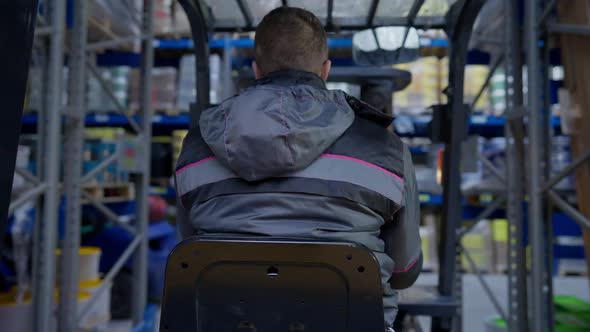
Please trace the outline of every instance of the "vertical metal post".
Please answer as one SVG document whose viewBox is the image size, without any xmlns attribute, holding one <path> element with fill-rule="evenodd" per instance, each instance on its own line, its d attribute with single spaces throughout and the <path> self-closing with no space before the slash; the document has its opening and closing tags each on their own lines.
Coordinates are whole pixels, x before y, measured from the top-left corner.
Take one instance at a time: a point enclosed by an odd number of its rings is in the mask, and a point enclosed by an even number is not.
<svg viewBox="0 0 590 332">
<path fill-rule="evenodd" d="M 545 183 L 551 177 L 552 167 L 552 153 L 553 147 L 552 140 L 553 132 L 551 124 L 550 80 L 549 76 L 550 70 L 549 38 L 545 34 L 542 52 L 542 60 L 543 106 L 542 110 L 543 118 L 543 163 L 544 169 L 542 183 Z M 544 315 L 549 323 L 547 327 L 547 332 L 553 332 L 555 329 L 553 322 L 554 321 L 553 308 L 553 212 L 553 208 L 550 200 L 545 196 L 543 200 L 543 204 L 545 211 L 545 217 L 543 221 L 544 230 L 545 256 L 545 272 L 543 276 L 543 290 L 545 294 L 546 311 Z"/>
<path fill-rule="evenodd" d="M 47 3 L 48 17 L 54 31 L 50 42 L 47 96 L 47 112 L 46 123 L 47 135 L 44 148 L 46 153 L 45 178 L 48 188 L 44 199 L 43 216 L 36 225 L 35 236 L 35 260 L 33 282 L 33 312 L 34 318 L 33 331 L 46 331 L 51 324 L 51 317 L 54 300 L 53 294 L 55 275 L 55 252 L 57 237 L 57 224 L 60 195 L 59 193 L 60 139 L 60 118 L 62 104 L 63 56 L 65 0 L 54 0 Z"/>
<path fill-rule="evenodd" d="M 143 145 L 142 149 L 143 169 L 136 177 L 137 199 L 136 227 L 137 231 L 137 236 L 142 236 L 141 241 L 135 253 L 133 260 L 133 269 L 134 277 L 132 307 L 132 318 L 135 324 L 139 324 L 143 319 L 144 312 L 147 301 L 147 252 L 148 248 L 147 231 L 149 221 L 148 214 L 148 201 L 150 174 L 150 168 L 152 121 L 152 105 L 151 101 L 152 81 L 152 72 L 154 56 L 153 42 L 154 34 L 153 22 L 154 12 L 154 5 L 152 0 L 143 0 L 142 35 L 147 36 L 142 41 L 141 84 L 141 136 Z"/>
<path fill-rule="evenodd" d="M 221 97 L 220 95 L 220 101 L 226 99 L 230 97 L 234 94 L 234 87 L 232 75 L 232 62 L 234 51 L 232 44 L 232 39 L 231 35 L 227 34 L 224 38 L 223 66 L 221 73 L 224 77 L 220 80 L 223 84 L 223 92 Z"/>
<path fill-rule="evenodd" d="M 456 291 L 461 287 L 460 278 L 456 276 L 457 268 L 458 243 L 457 230 L 462 219 L 461 206 L 461 145 L 467 135 L 467 108 L 464 104 L 464 77 L 468 45 L 475 19 L 484 2 L 485 1 L 460 1 L 455 3 L 447 15 L 447 34 L 450 40 L 449 59 L 449 85 L 447 90 L 449 127 L 443 159 L 443 212 L 441 222 L 441 231 L 439 247 L 439 263 L 442 268 L 439 274 L 438 290 L 441 295 L 454 297 L 461 295 Z M 460 304 L 456 317 L 451 322 L 447 319 L 433 319 L 432 327 L 433 331 L 449 330 L 460 331 L 462 327 Z"/>
<path fill-rule="evenodd" d="M 190 22 L 196 60 L 196 82 L 197 98 L 196 105 L 191 106 L 190 127 L 194 128 L 198 127 L 200 113 L 208 107 L 210 103 L 209 95 L 210 93 L 209 58 L 208 35 L 208 13 L 202 0 L 178 0 L 184 9 Z"/>
<path fill-rule="evenodd" d="M 543 212 L 542 177 L 541 167 L 542 163 L 542 149 L 543 139 L 541 131 L 542 124 L 541 111 L 541 79 L 540 54 L 538 45 L 539 35 L 538 27 L 539 9 L 537 0 L 527 0 L 525 4 L 525 31 L 527 51 L 528 79 L 528 141 L 529 181 L 528 185 L 529 205 L 529 224 L 532 253 L 531 290 L 531 326 L 533 331 L 544 331 L 547 327 L 547 321 L 545 316 L 545 299 L 543 287 L 543 278 L 545 270 L 544 220 Z"/>
<path fill-rule="evenodd" d="M 82 152 L 84 141 L 84 117 L 86 109 L 86 74 L 87 12 L 87 1 L 75 1 L 73 11 L 74 18 L 69 50 L 69 68 L 68 105 L 70 117 L 66 119 L 64 131 L 65 140 L 64 173 L 64 184 L 66 211 L 65 218 L 65 234 L 62 249 L 59 286 L 59 295 L 60 300 L 58 314 L 58 327 L 60 332 L 66 332 L 75 331 L 77 327 L 77 315 L 80 235 L 81 205 Z"/>
<path fill-rule="evenodd" d="M 507 40 L 505 49 L 506 91 L 506 115 L 508 119 L 505 126 L 507 167 L 506 168 L 508 232 L 509 236 L 508 243 L 508 298 L 509 302 L 508 313 L 508 322 L 509 331 L 528 331 L 527 306 L 527 278 L 525 246 L 523 244 L 523 207 L 522 203 L 524 199 L 523 182 L 524 153 L 523 126 L 522 117 L 512 117 L 523 105 L 522 60 L 522 47 L 520 30 L 518 24 L 518 3 L 511 0 L 505 0 L 506 34 Z"/>
<path fill-rule="evenodd" d="M 463 279 L 462 281 L 463 274 L 461 273 L 462 263 L 462 257 L 464 250 L 460 244 L 461 239 L 459 237 L 456 241 L 455 254 L 455 274 L 453 286 L 453 290 L 455 299 L 459 304 L 457 310 L 455 319 L 453 323 L 453 332 L 459 332 L 463 331 Z"/>
</svg>

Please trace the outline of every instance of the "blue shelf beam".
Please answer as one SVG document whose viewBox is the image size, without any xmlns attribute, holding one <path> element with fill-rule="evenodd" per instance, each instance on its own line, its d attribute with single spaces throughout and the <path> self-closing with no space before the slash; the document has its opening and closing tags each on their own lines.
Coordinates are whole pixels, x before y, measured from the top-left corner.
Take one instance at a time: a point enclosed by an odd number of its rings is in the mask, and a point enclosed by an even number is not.
<svg viewBox="0 0 590 332">
<path fill-rule="evenodd" d="M 505 118 L 496 116 L 478 115 L 472 115 L 469 120 L 470 134 L 488 137 L 494 137 L 503 135 L 505 122 Z M 152 121 L 155 129 L 165 130 L 188 129 L 190 119 L 188 113 L 184 113 L 177 115 L 156 114 L 152 116 Z M 86 126 L 91 127 L 125 127 L 130 125 L 124 115 L 113 113 L 95 113 L 86 115 Z M 414 125 L 414 132 L 410 134 L 404 134 L 400 136 L 408 137 L 428 137 L 428 126 L 431 120 L 431 115 L 415 116 L 411 119 Z M 38 117 L 36 113 L 30 113 L 24 115 L 22 120 L 23 132 L 28 133 L 34 132 L 38 121 Z M 558 133 L 560 132 L 560 119 L 557 117 L 553 117 L 551 123 Z M 416 148 L 415 153 L 424 153 L 425 151 Z M 139 121 L 138 117 L 134 116 L 135 121 Z"/>
</svg>

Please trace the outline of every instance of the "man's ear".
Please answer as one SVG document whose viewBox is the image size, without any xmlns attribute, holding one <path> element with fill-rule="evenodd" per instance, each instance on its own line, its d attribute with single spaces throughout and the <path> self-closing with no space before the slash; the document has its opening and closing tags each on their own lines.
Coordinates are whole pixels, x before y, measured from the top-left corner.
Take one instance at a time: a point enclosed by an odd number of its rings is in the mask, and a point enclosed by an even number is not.
<svg viewBox="0 0 590 332">
<path fill-rule="evenodd" d="M 258 80 L 262 78 L 263 77 L 262 72 L 259 67 L 255 61 L 253 61 L 252 64 L 252 68 L 254 72 L 255 79 Z"/>
<path fill-rule="evenodd" d="M 331 61 L 329 60 L 327 60 L 322 64 L 320 76 L 323 79 L 321 80 L 327 81 L 331 67 Z"/>
</svg>

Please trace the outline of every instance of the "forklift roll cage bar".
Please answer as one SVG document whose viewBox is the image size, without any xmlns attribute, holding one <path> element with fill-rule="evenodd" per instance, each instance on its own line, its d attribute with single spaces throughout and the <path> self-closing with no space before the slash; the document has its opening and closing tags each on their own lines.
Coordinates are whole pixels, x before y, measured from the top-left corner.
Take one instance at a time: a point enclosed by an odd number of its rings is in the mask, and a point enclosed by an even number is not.
<svg viewBox="0 0 590 332">
<path fill-rule="evenodd" d="M 441 233 L 439 241 L 439 261 L 441 268 L 437 289 L 440 296 L 454 300 L 460 297 L 460 281 L 456 273 L 460 249 L 458 231 L 461 225 L 461 176 L 460 172 L 461 142 L 467 137 L 469 107 L 464 106 L 464 76 L 468 47 L 475 20 L 486 0 L 458 0 L 451 7 L 441 22 L 432 23 L 427 27 L 444 29 L 449 39 L 449 74 L 448 87 L 445 91 L 448 97 L 448 103 L 439 108 L 445 113 L 441 118 L 447 121 L 444 137 L 445 149 L 443 159 L 443 204 L 442 208 Z M 191 109 L 191 128 L 198 123 L 198 116 L 202 110 L 210 106 L 209 99 L 209 78 L 208 57 L 209 53 L 208 34 L 212 32 L 229 32 L 250 31 L 255 29 L 246 1 L 237 0 L 247 26 L 215 28 L 215 19 L 204 0 L 178 0 L 184 9 L 190 22 L 197 67 L 196 73 L 197 91 L 197 102 Z M 358 30 L 376 28 L 374 17 L 380 0 L 372 0 L 365 26 L 335 26 L 332 19 L 334 0 L 329 0 L 327 17 L 325 26 L 327 31 Z M 461 323 L 460 305 L 456 305 L 455 315 L 433 315 L 433 330 L 450 330 Z M 424 28 L 417 16 L 425 0 L 413 0 L 413 4 L 406 18 L 393 25 Z M 408 309 L 415 309 L 423 313 L 419 305 L 414 308 L 411 304 Z M 282 0 L 282 6 L 289 6 L 288 1 Z M 448 312 L 448 306 L 441 306 L 442 311 Z M 429 309 L 436 310 L 436 304 Z"/>
<path fill-rule="evenodd" d="M 446 114 L 448 133 L 444 135 L 446 144 L 443 169 L 443 208 L 439 254 L 440 266 L 444 266 L 439 275 L 438 293 L 442 296 L 453 298 L 460 296 L 457 286 L 456 269 L 458 246 L 457 231 L 460 225 L 461 216 L 460 167 L 460 146 L 467 133 L 466 108 L 463 101 L 464 71 L 468 46 L 475 19 L 486 0 L 458 0 L 451 7 L 444 18 L 432 20 L 427 24 L 417 15 L 425 0 L 414 0 L 407 17 L 391 23 L 394 25 L 424 28 L 442 28 L 446 31 L 449 41 L 449 76 L 448 87 L 445 92 L 448 96 L 448 104 L 442 108 Z M 4 2 L 0 14 L 5 32 L 14 32 L 2 34 L 12 38 L 2 38 L 3 50 L 0 61 L 0 92 L 15 91 L 3 97 L 7 111 L 4 123 L 10 130 L 3 131 L 4 138 L 2 151 L 6 154 L 2 168 L 0 186 L 1 209 L 0 230 L 4 235 L 19 134 L 20 122 L 29 60 L 31 52 L 37 6 L 37 1 Z M 255 29 L 246 1 L 236 0 L 247 26 L 215 28 L 215 19 L 203 0 L 179 0 L 189 18 L 197 63 L 197 103 L 191 108 L 191 127 L 198 121 L 196 114 L 209 106 L 208 34 L 215 31 L 250 31 Z M 366 24 L 355 26 L 337 26 L 333 21 L 334 0 L 329 0 L 326 27 L 327 31 L 359 30 L 377 27 L 374 20 L 380 0 L 372 0 L 366 20 Z M 438 317 L 433 322 L 433 330 L 449 330 L 459 322 L 460 312 L 458 308 L 454 317 Z M 282 0 L 282 6 L 289 5 L 288 1 Z"/>
</svg>

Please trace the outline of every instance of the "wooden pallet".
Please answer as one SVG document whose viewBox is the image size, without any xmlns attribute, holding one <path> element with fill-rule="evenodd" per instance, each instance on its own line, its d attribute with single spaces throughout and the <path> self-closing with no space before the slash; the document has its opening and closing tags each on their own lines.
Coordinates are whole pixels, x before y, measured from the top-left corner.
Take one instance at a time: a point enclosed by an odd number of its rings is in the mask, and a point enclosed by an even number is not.
<svg viewBox="0 0 590 332">
<path fill-rule="evenodd" d="M 133 184 L 129 183 L 117 183 L 113 184 L 104 184 L 88 185 L 83 187 L 84 192 L 85 192 L 95 199 L 103 203 L 110 203 L 131 201 L 135 199 L 135 188 Z"/>
</svg>

